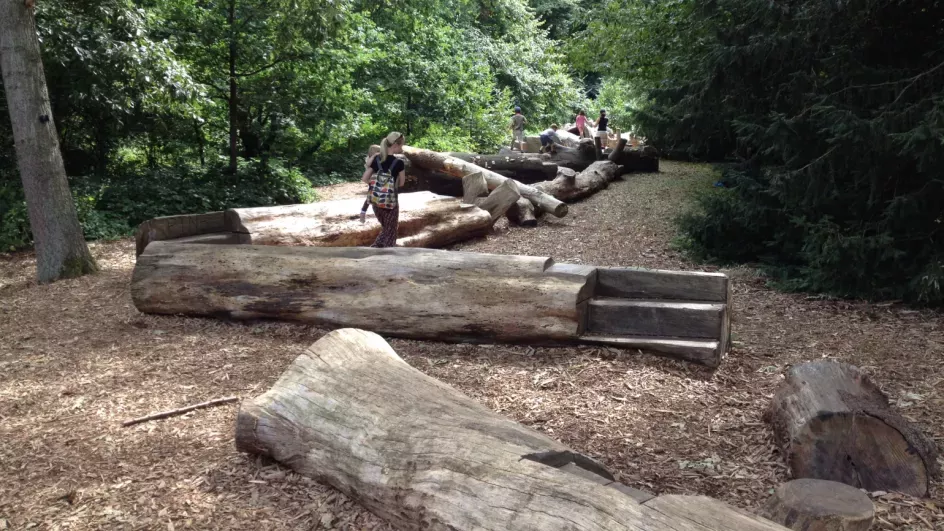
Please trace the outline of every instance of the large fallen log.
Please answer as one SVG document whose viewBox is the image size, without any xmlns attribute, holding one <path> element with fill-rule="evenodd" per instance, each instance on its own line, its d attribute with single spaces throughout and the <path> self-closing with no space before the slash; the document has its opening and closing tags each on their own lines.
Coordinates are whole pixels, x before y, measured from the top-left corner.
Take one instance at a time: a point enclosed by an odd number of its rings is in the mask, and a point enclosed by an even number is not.
<svg viewBox="0 0 944 531">
<path fill-rule="evenodd" d="M 403 153 L 413 164 L 429 170 L 444 173 L 460 179 L 469 174 L 482 171 L 490 190 L 496 188 L 508 179 L 490 170 L 482 168 L 474 164 L 440 153 L 408 146 L 403 146 Z M 517 183 L 520 194 L 532 202 L 535 206 L 557 217 L 564 217 L 567 213 L 568 209 L 566 204 L 528 185 Z"/>
<path fill-rule="evenodd" d="M 573 176 L 567 171 L 562 171 L 560 175 L 552 181 L 536 184 L 535 187 L 565 202 L 572 202 L 590 196 L 607 187 L 612 181 L 618 177 L 618 166 L 610 161 L 599 161 L 594 163 L 585 170 Z"/>
<path fill-rule="evenodd" d="M 517 176 L 525 176 L 530 180 L 542 181 L 555 178 L 557 171 L 557 165 L 552 162 L 543 161 L 539 158 L 530 157 L 517 152 L 510 152 L 503 155 L 485 155 L 462 153 L 445 153 L 445 155 L 451 156 L 504 175 L 507 172 L 514 175 L 514 179 L 525 182 Z"/>
<path fill-rule="evenodd" d="M 380 224 L 370 211 L 366 223 L 360 223 L 359 215 L 364 199 L 353 199 L 284 206 L 231 209 L 225 212 L 225 227 L 228 232 L 246 235 L 247 243 L 259 245 L 309 246 L 356 246 L 371 245 L 380 230 Z M 463 204 L 460 199 L 436 195 L 430 192 L 400 193 L 398 245 L 410 247 L 438 247 L 487 234 L 493 222 L 490 213 L 475 206 Z"/>
<path fill-rule="evenodd" d="M 267 456 L 304 475 L 324 481 L 353 498 L 397 529 L 433 531 L 479 529 L 512 530 L 634 531 L 786 531 L 778 525 L 710 499 L 684 496 L 642 497 L 643 503 L 623 493 L 603 466 L 540 433 L 498 415 L 459 392 L 407 365 L 381 337 L 363 330 L 343 329 L 325 335 L 292 363 L 268 392 L 242 405 L 236 421 L 236 447 L 241 451 Z"/>
<path fill-rule="evenodd" d="M 709 366 L 717 366 L 729 344 L 728 283 L 724 274 L 679 272 L 557 264 L 549 257 L 522 257 L 411 248 L 229 246 L 152 242 L 136 262 L 130 293 L 135 306 L 142 312 L 251 319 L 266 318 L 297 321 L 331 327 L 355 326 L 395 336 L 451 341 L 519 343 L 555 346 L 588 343 L 649 350 Z"/>
<path fill-rule="evenodd" d="M 647 145 L 634 147 L 624 145 L 623 149 L 615 150 L 609 154 L 609 160 L 626 167 L 626 171 L 637 172 L 659 172 L 659 151 L 652 146 Z"/>
<path fill-rule="evenodd" d="M 937 452 L 934 442 L 922 433 L 890 406 L 884 393 L 863 373 L 851 365 L 830 361 L 816 361 L 795 366 L 791 369 L 772 400 L 766 419 L 771 422 L 794 478 L 809 478 L 835 481 L 871 491 L 896 491 L 920 497 L 927 495 L 929 479 L 937 472 Z"/>
</svg>

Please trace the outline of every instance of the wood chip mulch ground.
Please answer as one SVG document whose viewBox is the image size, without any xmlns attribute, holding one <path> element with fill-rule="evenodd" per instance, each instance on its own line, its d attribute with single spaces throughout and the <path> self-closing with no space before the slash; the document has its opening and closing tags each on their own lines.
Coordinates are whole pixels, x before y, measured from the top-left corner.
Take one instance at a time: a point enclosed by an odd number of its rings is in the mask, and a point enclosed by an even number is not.
<svg viewBox="0 0 944 531">
<path fill-rule="evenodd" d="M 128 289 L 135 254 L 132 240 L 92 245 L 103 271 L 97 275 L 40 286 L 33 281 L 34 263 L 30 254 L 4 255 L 0 264 L 0 529 L 352 529 L 389 529 L 384 523 L 338 492 L 272 464 L 237 453 L 232 443 L 236 403 L 123 429 L 125 419 L 230 395 L 251 398 L 264 391 L 294 357 L 326 331 L 312 327 L 279 323 L 252 324 L 142 315 L 133 308 Z M 696 493 L 716 497 L 739 507 L 756 508 L 787 475 L 784 463 L 761 416 L 785 368 L 806 360 L 829 358 L 852 362 L 871 374 L 901 411 L 944 445 L 944 321 L 941 314 L 897 305 L 834 300 L 772 291 L 752 268 L 725 270 L 734 280 L 734 348 L 718 371 L 644 354 L 593 347 L 555 349 L 392 340 L 391 345 L 413 366 L 460 389 L 489 407 L 603 461 L 627 485 L 658 493 Z M 679 269 L 704 269 L 671 249 L 672 221 L 694 188 L 712 185 L 704 166 L 664 162 L 662 173 L 633 175 L 571 208 L 568 218 L 544 220 L 535 230 L 500 226 L 486 239 L 456 246 L 461 250 L 553 256 L 557 261 Z M 944 491 L 938 481 L 929 499 L 915 499 L 891 493 L 873 493 L 878 511 L 874 529 L 944 530 Z M 363 186 L 352 187 L 327 197 L 360 196 Z"/>
</svg>

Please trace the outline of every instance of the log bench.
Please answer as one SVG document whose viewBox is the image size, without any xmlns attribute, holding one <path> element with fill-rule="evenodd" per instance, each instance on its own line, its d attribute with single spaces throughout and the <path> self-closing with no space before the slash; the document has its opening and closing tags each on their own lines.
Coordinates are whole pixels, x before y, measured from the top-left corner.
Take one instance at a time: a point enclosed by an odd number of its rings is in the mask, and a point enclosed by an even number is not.
<svg viewBox="0 0 944 531">
<path fill-rule="evenodd" d="M 728 278 L 721 273 L 694 273 L 556 263 L 552 258 L 445 251 L 421 248 L 301 247 L 246 245 L 218 245 L 159 241 L 150 243 L 135 265 L 131 288 L 133 302 L 141 312 L 249 319 L 265 318 L 297 321 L 332 327 L 359 327 L 390 336 L 475 343 L 525 343 L 535 345 L 603 344 L 619 348 L 648 350 L 713 367 L 718 365 L 728 347 L 730 331 Z"/>
</svg>

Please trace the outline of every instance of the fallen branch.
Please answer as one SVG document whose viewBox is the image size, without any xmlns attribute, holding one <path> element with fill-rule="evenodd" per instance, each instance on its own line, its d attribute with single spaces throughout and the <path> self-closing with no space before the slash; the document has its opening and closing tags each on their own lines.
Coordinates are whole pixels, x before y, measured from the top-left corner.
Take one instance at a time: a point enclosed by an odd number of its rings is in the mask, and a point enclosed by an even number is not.
<svg viewBox="0 0 944 531">
<path fill-rule="evenodd" d="M 213 407 L 238 401 L 238 397 L 229 397 L 221 398 L 172 410 L 151 414 L 146 416 L 128 420 L 122 423 L 122 427 L 126 427 L 153 420 L 157 420 L 174 416 L 178 416 L 195 410 Z"/>
</svg>

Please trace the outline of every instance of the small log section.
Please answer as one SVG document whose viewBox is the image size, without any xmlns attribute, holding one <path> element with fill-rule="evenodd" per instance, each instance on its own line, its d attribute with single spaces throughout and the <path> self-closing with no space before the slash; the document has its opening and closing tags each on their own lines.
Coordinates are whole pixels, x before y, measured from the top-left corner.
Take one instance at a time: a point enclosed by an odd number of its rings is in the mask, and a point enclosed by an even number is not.
<svg viewBox="0 0 944 531">
<path fill-rule="evenodd" d="M 362 246 L 371 244 L 381 229 L 380 224 L 369 210 L 366 224 L 357 219 L 364 199 L 358 198 L 297 205 L 231 209 L 225 212 L 225 228 L 232 233 L 243 234 L 248 243 L 259 245 L 302 246 Z M 408 247 L 438 247 L 484 235 L 490 230 L 493 222 L 490 212 L 464 203 L 460 199 L 438 195 L 428 192 L 400 193 L 400 213 L 397 245 Z"/>
<path fill-rule="evenodd" d="M 509 210 L 507 214 L 510 221 L 515 224 L 524 227 L 533 227 L 537 226 L 537 221 L 535 215 L 533 204 L 529 201 L 523 198 L 517 201 Z"/>
<path fill-rule="evenodd" d="M 794 478 L 809 478 L 835 481 L 870 491 L 896 491 L 919 497 L 927 496 L 930 478 L 937 474 L 937 450 L 933 442 L 890 406 L 884 393 L 855 366 L 831 361 L 816 361 L 792 367 L 776 393 L 766 415 L 783 450 Z"/>
<path fill-rule="evenodd" d="M 403 153 L 410 160 L 411 164 L 432 171 L 440 172 L 462 180 L 466 175 L 478 172 L 482 172 L 491 191 L 509 179 L 492 171 L 463 160 L 440 153 L 407 146 L 403 146 Z M 531 186 L 517 183 L 520 195 L 531 201 L 536 207 L 557 217 L 564 217 L 567 213 L 568 208 L 566 204 L 549 195 L 542 192 Z"/>
<path fill-rule="evenodd" d="M 575 453 L 561 443 L 499 415 L 444 384 L 407 365 L 380 336 L 356 328 L 331 331 L 294 360 L 269 391 L 253 400 L 244 402 L 237 417 L 235 432 L 237 450 L 272 458 L 299 473 L 327 483 L 356 500 L 397 529 L 433 531 L 487 529 L 510 531 L 564 530 L 597 531 L 710 531 L 714 530 L 785 531 L 784 527 L 703 497 L 675 496 L 657 497 L 641 503 L 604 478 L 610 474 L 595 460 Z M 582 472 L 605 479 L 598 481 L 584 476 Z M 580 473 L 564 470 L 572 464 Z"/>
<path fill-rule="evenodd" d="M 269 318 L 304 322 L 331 327 L 358 327 L 393 336 L 464 342 L 498 342 L 556 346 L 589 343 L 652 351 L 710 366 L 718 366 L 729 342 L 728 285 L 725 275 L 557 264 L 550 257 L 525 257 L 412 248 L 229 246 L 152 242 L 136 263 L 130 289 L 135 306 L 144 313 L 179 314 L 240 319 Z"/>
<path fill-rule="evenodd" d="M 874 517 L 874 505 L 867 494 L 856 488 L 837 482 L 812 479 L 798 479 L 779 485 L 759 514 L 763 517 L 797 531 L 869 531 Z"/>
</svg>

